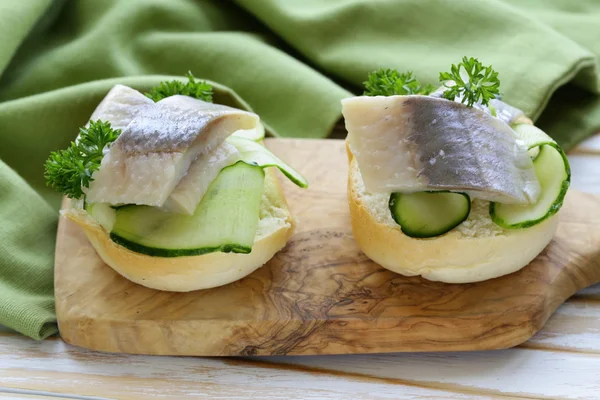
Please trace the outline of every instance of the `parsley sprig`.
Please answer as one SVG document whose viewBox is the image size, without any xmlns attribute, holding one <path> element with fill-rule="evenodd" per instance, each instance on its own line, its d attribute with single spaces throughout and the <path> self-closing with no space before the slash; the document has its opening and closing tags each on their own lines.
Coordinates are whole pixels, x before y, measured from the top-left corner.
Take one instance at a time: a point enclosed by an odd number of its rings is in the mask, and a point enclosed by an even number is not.
<svg viewBox="0 0 600 400">
<path fill-rule="evenodd" d="M 454 100 L 459 97 L 462 103 L 470 107 L 479 102 L 483 105 L 488 105 L 490 100 L 498 96 L 500 83 L 498 77 L 498 73 L 493 70 L 491 66 L 484 67 L 478 59 L 463 57 L 462 61 L 458 65 L 452 64 L 450 72 L 444 72 L 440 73 L 440 80 L 447 89 L 443 94 L 443 97 L 450 100 Z"/>
<path fill-rule="evenodd" d="M 71 198 L 77 199 L 82 197 L 84 193 L 82 187 L 89 187 L 93 172 L 99 169 L 103 154 L 103 149 L 118 138 L 120 131 L 112 128 L 110 122 L 99 121 L 91 121 L 87 127 L 80 128 L 78 140 L 71 143 L 68 149 L 52 152 L 45 165 L 45 177 L 47 185 Z"/>
<path fill-rule="evenodd" d="M 170 96 L 177 95 L 183 95 L 188 96 L 208 102 L 212 102 L 213 90 L 211 85 L 204 81 L 197 81 L 190 71 L 186 75 L 189 81 L 185 83 L 178 80 L 166 81 L 161 82 L 147 93 L 145 93 L 146 96 L 156 102 Z"/>
<path fill-rule="evenodd" d="M 441 72 L 439 78 L 445 89 L 442 95 L 445 99 L 453 100 L 458 99 L 464 104 L 470 107 L 477 103 L 488 105 L 490 100 L 499 96 L 499 84 L 498 73 L 489 66 L 485 66 L 476 58 L 463 57 L 462 61 L 456 65 L 452 64 L 450 72 Z M 415 94 L 428 95 L 436 89 L 431 85 L 422 85 L 411 71 L 403 73 L 393 69 L 380 69 L 369 74 L 367 81 L 363 83 L 365 87 L 364 96 L 375 96 L 408 95 Z"/>
<path fill-rule="evenodd" d="M 411 71 L 403 73 L 393 69 L 380 69 L 369 74 L 367 82 L 364 82 L 365 90 L 364 95 L 369 96 L 383 96 L 400 95 L 421 94 L 426 95 L 432 92 L 435 88 L 431 85 L 422 86 Z"/>
</svg>

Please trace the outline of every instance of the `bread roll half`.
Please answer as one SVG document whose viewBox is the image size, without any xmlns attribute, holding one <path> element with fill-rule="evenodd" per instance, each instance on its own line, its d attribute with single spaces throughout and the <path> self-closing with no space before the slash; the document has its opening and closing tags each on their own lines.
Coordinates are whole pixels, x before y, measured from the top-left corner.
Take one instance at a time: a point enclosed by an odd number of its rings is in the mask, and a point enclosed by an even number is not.
<svg viewBox="0 0 600 400">
<path fill-rule="evenodd" d="M 124 277 L 143 286 L 160 290 L 179 292 L 185 292 L 216 287 L 236 281 L 250 274 L 270 260 L 276 253 L 284 247 L 293 233 L 294 222 L 273 168 L 268 168 L 265 172 L 265 187 L 261 204 L 259 225 L 251 253 L 247 254 L 224 253 L 218 252 L 201 255 L 169 258 L 163 257 L 155 257 L 133 252 L 117 244 L 110 239 L 109 233 L 75 202 L 71 202 L 69 207 L 62 211 L 64 215 L 82 227 L 92 245 L 103 261 Z"/>
<path fill-rule="evenodd" d="M 475 199 L 468 219 L 451 231 L 435 238 L 419 239 L 406 236 L 392 217 L 389 208 L 389 194 L 366 192 L 358 165 L 348 147 L 349 161 L 348 194 L 353 234 L 359 246 L 368 257 L 385 268 L 406 276 L 420 275 L 429 280 L 451 283 L 464 283 L 481 281 L 512 273 L 526 266 L 550 243 L 558 225 L 558 214 L 535 226 L 525 229 L 506 230 L 493 223 L 488 212 L 489 202 Z"/>
</svg>

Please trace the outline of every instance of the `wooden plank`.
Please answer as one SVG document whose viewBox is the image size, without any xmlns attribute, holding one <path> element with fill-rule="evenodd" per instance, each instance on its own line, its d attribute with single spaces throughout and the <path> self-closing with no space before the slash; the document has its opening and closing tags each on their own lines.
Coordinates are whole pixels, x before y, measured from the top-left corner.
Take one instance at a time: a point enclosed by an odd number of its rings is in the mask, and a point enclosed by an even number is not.
<svg viewBox="0 0 600 400">
<path fill-rule="evenodd" d="M 585 297 L 578 297 L 562 305 L 553 315 L 548 321 L 542 330 L 521 346 L 525 348 L 536 348 L 541 349 L 591 353 L 600 354 L 600 302 L 593 299 L 591 300 Z"/>
<path fill-rule="evenodd" d="M 464 390 L 472 393 L 495 394 L 550 399 L 572 399 L 591 400 L 600 399 L 600 376 L 598 369 L 600 362 L 600 355 L 515 348 L 500 351 L 457 353 L 409 353 L 393 355 L 355 355 L 332 357 L 319 356 L 309 357 L 265 357 L 269 362 L 284 363 L 347 373 L 359 373 L 371 377 L 390 379 L 398 379 L 406 382 L 443 390 Z"/>
<path fill-rule="evenodd" d="M 571 178 L 571 187 L 575 189 L 590 193 L 600 193 L 600 155 L 582 154 L 573 154 L 568 157 L 570 162 L 572 175 Z"/>
<path fill-rule="evenodd" d="M 597 284 L 581 290 L 576 293 L 573 297 L 574 298 L 579 299 L 583 299 L 600 301 L 600 284 Z"/>
<path fill-rule="evenodd" d="M 599 133 L 585 140 L 569 152 L 571 154 L 600 154 L 600 133 Z"/>
<path fill-rule="evenodd" d="M 5 326 L 0 324 L 0 334 L 5 332 L 9 332 L 14 333 L 14 330 L 11 329 Z"/>
<path fill-rule="evenodd" d="M 9 393 L 5 393 L 1 392 L 2 388 L 0 388 L 0 399 L 3 400 L 56 400 L 73 399 L 58 395 L 56 396 L 35 395 L 29 394 L 22 394 L 17 391 Z"/>
<path fill-rule="evenodd" d="M 448 390 L 426 387 L 414 382 L 406 384 L 396 378 L 392 380 L 366 377 L 359 373 L 346 375 L 330 372 L 304 370 L 258 362 L 225 359 L 135 356 L 92 352 L 72 347 L 59 340 L 36 342 L 18 335 L 4 336 L 0 342 L 0 387 L 47 391 L 63 394 L 125 399 L 142 397 L 146 398 L 177 399 L 187 396 L 215 399 L 219 398 L 236 399 L 371 399 L 375 400 L 428 398 L 473 400 L 478 399 L 506 399 L 506 396 L 482 393 L 468 390 Z"/>
<path fill-rule="evenodd" d="M 0 387 L 0 399 L 3 400 L 64 400 L 68 399 L 87 400 L 101 400 L 106 398 L 100 397 L 96 397 L 72 395 L 66 395 L 58 393 L 54 393 L 45 391 L 38 391 L 22 389 L 13 389 Z"/>
</svg>

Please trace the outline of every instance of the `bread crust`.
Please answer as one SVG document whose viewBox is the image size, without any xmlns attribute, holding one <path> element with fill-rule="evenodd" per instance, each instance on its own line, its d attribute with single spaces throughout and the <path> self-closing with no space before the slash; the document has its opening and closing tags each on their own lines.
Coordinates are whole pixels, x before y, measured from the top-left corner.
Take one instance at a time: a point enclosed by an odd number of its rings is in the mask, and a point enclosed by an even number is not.
<svg viewBox="0 0 600 400">
<path fill-rule="evenodd" d="M 466 237 L 455 230 L 435 238 L 425 239 L 412 238 L 405 235 L 397 224 L 391 225 L 384 224 L 377 220 L 371 205 L 367 204 L 361 188 L 355 183 L 362 180 L 356 161 L 353 157 L 349 146 L 347 146 L 349 164 L 348 187 L 348 196 L 352 226 L 354 237 L 362 251 L 375 262 L 390 270 L 406 276 L 420 275 L 429 280 L 451 283 L 464 283 L 481 281 L 512 273 L 519 270 L 531 262 L 550 242 L 557 228 L 559 220 L 558 214 L 531 228 L 514 230 L 502 230 L 501 234 Z"/>
<path fill-rule="evenodd" d="M 276 253 L 284 247 L 291 236 L 295 225 L 283 193 L 273 169 L 269 168 L 265 172 L 265 189 L 261 213 L 264 218 L 274 218 L 276 221 L 270 229 L 258 236 L 250 254 L 221 253 L 217 252 L 196 256 L 174 257 L 155 257 L 133 252 L 111 240 L 107 231 L 101 226 L 85 211 L 79 208 L 67 207 L 62 213 L 83 228 L 90 242 L 103 261 L 124 277 L 136 283 L 150 288 L 167 291 L 185 292 L 216 287 L 236 281 L 250 274 L 270 260 Z M 272 215 L 271 210 L 276 210 L 276 215 Z"/>
</svg>

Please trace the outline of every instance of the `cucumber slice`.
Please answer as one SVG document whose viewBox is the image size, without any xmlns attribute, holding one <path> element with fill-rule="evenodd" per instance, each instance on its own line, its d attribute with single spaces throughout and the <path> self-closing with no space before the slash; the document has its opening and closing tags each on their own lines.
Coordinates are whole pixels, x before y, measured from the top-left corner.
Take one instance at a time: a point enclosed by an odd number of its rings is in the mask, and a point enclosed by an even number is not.
<svg viewBox="0 0 600 400">
<path fill-rule="evenodd" d="M 540 151 L 533 163 L 536 175 L 541 185 L 541 194 L 536 204 L 526 205 L 491 203 L 489 212 L 492 219 L 497 225 L 507 229 L 527 228 L 537 224 L 556 214 L 561 207 L 565 196 L 570 184 L 570 168 L 566 155 L 558 145 L 554 143 L 540 145 Z"/>
<path fill-rule="evenodd" d="M 538 146 L 539 147 L 534 147 L 528 150 L 528 154 L 529 154 L 532 160 L 535 160 L 539 154 L 540 152 L 540 147 Z"/>
<path fill-rule="evenodd" d="M 554 140 L 543 131 L 535 126 L 530 124 L 520 124 L 511 126 L 517 134 L 518 139 L 522 142 L 528 150 L 533 150 L 533 149 L 546 144 L 557 144 Z"/>
<path fill-rule="evenodd" d="M 189 256 L 217 252 L 251 253 L 258 225 L 261 200 L 264 187 L 264 172 L 261 167 L 240 161 L 234 165 L 224 168 L 212 183 L 192 216 L 162 211 L 158 208 L 146 206 L 125 206 L 116 210 L 116 220 L 110 236 L 113 241 L 133 251 L 153 256 L 168 257 Z"/>
<path fill-rule="evenodd" d="M 418 192 L 409 194 L 399 193 L 392 193 L 390 197 L 389 206 L 393 218 L 400 226 L 403 233 L 410 237 L 417 238 L 428 238 L 441 235 L 451 230 L 467 219 L 471 208 L 471 200 L 467 194 L 451 192 L 430 192 Z"/>
<path fill-rule="evenodd" d="M 114 207 L 107 203 L 85 203 L 84 208 L 107 232 L 111 232 L 116 220 L 116 212 Z"/>
<path fill-rule="evenodd" d="M 242 155 L 242 160 L 248 163 L 255 163 L 261 167 L 276 167 L 289 179 L 295 184 L 302 188 L 307 188 L 308 184 L 307 180 L 290 166 L 276 156 L 265 147 L 256 142 L 241 137 L 231 136 L 227 138 L 227 142 L 235 146 Z"/>
<path fill-rule="evenodd" d="M 265 130 L 264 126 L 260 121 L 256 128 L 252 129 L 243 130 L 239 130 L 233 133 L 232 136 L 239 137 L 254 141 L 262 141 L 265 137 Z"/>
</svg>

